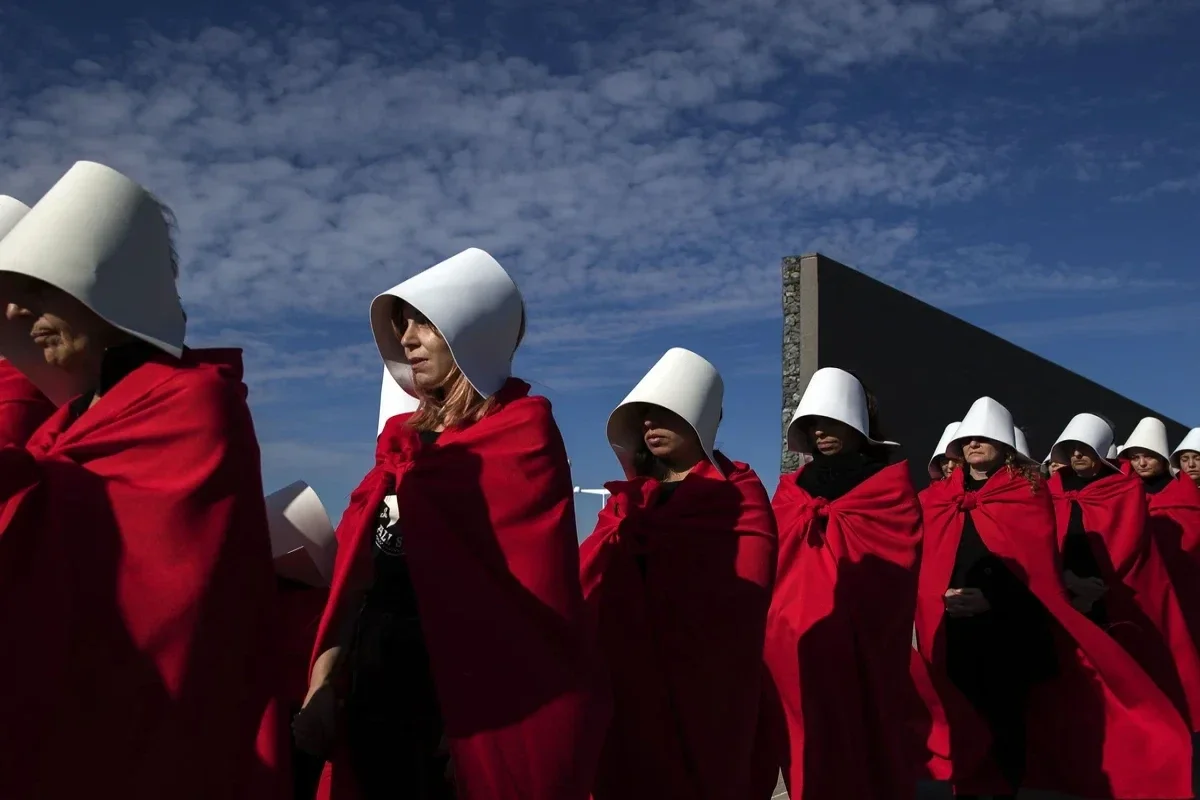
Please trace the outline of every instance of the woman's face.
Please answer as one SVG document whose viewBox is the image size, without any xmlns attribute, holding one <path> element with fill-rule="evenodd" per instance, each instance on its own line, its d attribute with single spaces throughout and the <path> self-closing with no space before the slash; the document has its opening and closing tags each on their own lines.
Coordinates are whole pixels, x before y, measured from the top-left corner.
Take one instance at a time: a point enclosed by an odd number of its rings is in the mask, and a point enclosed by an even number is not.
<svg viewBox="0 0 1200 800">
<path fill-rule="evenodd" d="M 998 447 L 989 439 L 971 439 L 963 444 L 964 461 L 973 468 L 985 471 L 989 468 L 996 466 L 1003 460 L 1004 455 Z"/>
<path fill-rule="evenodd" d="M 940 466 L 943 478 L 949 477 L 960 463 L 958 460 L 950 457 L 943 457 Z"/>
<path fill-rule="evenodd" d="M 10 273 L 3 278 L 3 294 L 6 300 L 6 318 L 10 324 L 21 326 L 40 349 L 47 364 L 73 374 L 99 373 L 99 366 L 106 348 L 129 337 L 108 323 L 72 296 L 42 281 Z"/>
<path fill-rule="evenodd" d="M 645 405 L 642 416 L 642 437 L 647 449 L 655 458 L 676 469 L 689 469 L 706 457 L 697 435 L 690 425 L 680 416 L 664 408 L 653 405 Z"/>
<path fill-rule="evenodd" d="M 1162 457 L 1149 451 L 1140 449 L 1125 450 L 1125 456 L 1129 461 L 1134 472 L 1143 479 L 1151 479 L 1166 474 L 1168 469 L 1168 464 Z"/>
<path fill-rule="evenodd" d="M 412 371 L 414 383 L 419 390 L 426 392 L 442 387 L 455 365 L 449 346 L 434 325 L 422 314 L 407 303 L 397 302 L 397 309 L 392 321 L 394 332 L 403 349 Z"/>
<path fill-rule="evenodd" d="M 824 455 L 829 456 L 842 452 L 849 453 L 858 452 L 862 438 L 859 432 L 842 422 L 821 417 L 813 417 L 807 420 L 805 431 L 813 448 Z"/>
<path fill-rule="evenodd" d="M 1195 483 L 1200 484 L 1200 452 L 1194 451 L 1183 451 L 1180 455 L 1179 462 L 1180 470 L 1191 478 Z"/>
<path fill-rule="evenodd" d="M 1099 457 L 1094 449 L 1081 442 L 1068 442 L 1063 445 L 1069 454 L 1069 465 L 1074 472 L 1081 477 L 1091 477 L 1098 472 L 1100 465 Z"/>
</svg>

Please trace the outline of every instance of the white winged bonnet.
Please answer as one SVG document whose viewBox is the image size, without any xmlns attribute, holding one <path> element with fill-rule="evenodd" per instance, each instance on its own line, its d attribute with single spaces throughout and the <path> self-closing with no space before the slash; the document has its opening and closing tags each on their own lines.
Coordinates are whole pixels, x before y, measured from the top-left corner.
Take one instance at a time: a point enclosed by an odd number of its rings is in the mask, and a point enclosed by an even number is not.
<svg viewBox="0 0 1200 800">
<path fill-rule="evenodd" d="M 334 529 L 316 492 L 303 481 L 298 481 L 266 497 L 269 533 L 276 573 L 290 579 L 313 586 L 326 587 L 331 584 L 336 553 L 336 538 Z"/>
<path fill-rule="evenodd" d="M 1180 456 L 1185 452 L 1200 452 L 1200 427 L 1190 429 L 1179 444 L 1170 455 L 1170 463 L 1173 468 L 1179 470 Z"/>
<path fill-rule="evenodd" d="M 723 381 L 717 369 L 702 356 L 682 348 L 672 348 L 665 353 L 610 415 L 607 426 L 607 437 L 628 479 L 636 475 L 635 459 L 642 443 L 643 406 L 648 405 L 659 406 L 678 415 L 688 423 L 695 432 L 708 459 L 719 472 L 714 453 L 716 435 L 722 415 Z"/>
<path fill-rule="evenodd" d="M 1162 420 L 1152 417 L 1147 417 L 1140 420 L 1131 433 L 1127 441 L 1118 449 L 1118 456 L 1125 456 L 1129 450 L 1144 450 L 1165 460 L 1169 459 L 1171 453 L 1166 427 Z"/>
<path fill-rule="evenodd" d="M 805 421 L 812 417 L 821 417 L 843 423 L 860 433 L 868 444 L 897 447 L 899 443 L 888 441 L 877 441 L 870 438 L 870 425 L 868 404 L 865 390 L 859 380 L 850 373 L 835 367 L 820 368 L 813 374 L 795 411 L 787 431 L 787 442 L 790 450 L 802 454 L 811 454 L 813 449 L 805 429 Z"/>
<path fill-rule="evenodd" d="M 1114 469 L 1119 469 L 1111 460 L 1112 456 L 1108 455 L 1113 449 L 1114 433 L 1109 423 L 1099 416 L 1089 413 L 1081 413 L 1074 417 L 1058 437 L 1051 450 L 1051 461 L 1069 465 L 1071 453 L 1067 443 L 1078 442 L 1087 446 L 1096 453 L 1101 462 Z"/>
<path fill-rule="evenodd" d="M 1026 435 L 1021 428 L 1014 426 L 1014 434 L 1015 448 L 1018 454 L 1022 456 L 1031 463 L 1036 463 L 1031 457 L 1028 443 Z"/>
<path fill-rule="evenodd" d="M 177 358 L 182 354 L 186 325 L 176 286 L 176 267 L 169 228 L 162 206 L 140 185 L 111 168 L 83 160 L 75 164 L 0 241 L 0 272 L 16 273 L 44 281 L 81 302 L 107 322 Z"/>
<path fill-rule="evenodd" d="M 377 437 L 382 433 L 386 424 L 392 417 L 417 411 L 420 402 L 413 396 L 404 391 L 392 376 L 389 370 L 385 367 L 383 371 Z"/>
<path fill-rule="evenodd" d="M 963 445 L 973 439 L 984 439 L 1004 445 L 1020 460 L 1034 463 L 1017 448 L 1017 430 L 1014 426 L 1012 416 L 1008 409 L 996 400 L 986 396 L 978 399 L 974 402 L 956 432 L 954 439 L 947 447 L 947 454 L 954 458 L 963 459 Z"/>
<path fill-rule="evenodd" d="M 946 426 L 933 453 L 930 458 L 927 467 L 928 473 L 932 479 L 937 480 L 942 477 L 942 473 L 938 459 L 949 457 L 946 451 L 948 445 L 952 441 L 961 422 L 952 422 Z"/>
<path fill-rule="evenodd" d="M 0 240 L 30 211 L 28 206 L 12 197 L 0 194 Z"/>
<path fill-rule="evenodd" d="M 483 250 L 470 248 L 435 265 L 393 287 L 373 300 L 370 312 L 372 328 L 380 354 L 391 376 L 408 394 L 417 395 L 410 366 L 393 329 L 392 322 L 398 303 L 406 302 L 425 316 L 445 340 L 457 366 L 471 385 L 485 398 L 497 393 L 510 377 L 513 357 L 525 333 L 525 310 L 522 297 L 514 281 L 495 259 Z"/>
</svg>

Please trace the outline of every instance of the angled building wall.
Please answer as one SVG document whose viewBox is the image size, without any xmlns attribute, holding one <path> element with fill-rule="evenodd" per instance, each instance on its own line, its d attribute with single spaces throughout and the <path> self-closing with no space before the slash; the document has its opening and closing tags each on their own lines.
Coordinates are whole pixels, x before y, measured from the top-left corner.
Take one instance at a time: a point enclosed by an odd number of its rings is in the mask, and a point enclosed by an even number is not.
<svg viewBox="0 0 1200 800">
<path fill-rule="evenodd" d="M 919 488 L 929 482 L 924 467 L 946 424 L 961 417 L 977 397 L 988 395 L 1010 408 L 1017 425 L 1025 430 L 1035 459 L 1042 459 L 1073 414 L 1088 411 L 1113 420 L 1119 445 L 1142 416 L 1157 416 L 1165 421 L 1171 442 L 1177 442 L 1186 432 L 1186 427 L 1071 371 L 820 254 L 783 258 L 783 420 L 784 430 L 813 371 L 831 365 L 855 371 L 879 398 L 881 423 L 888 437 L 902 443 Z M 798 463 L 784 444 L 783 471 L 795 470 Z"/>
</svg>

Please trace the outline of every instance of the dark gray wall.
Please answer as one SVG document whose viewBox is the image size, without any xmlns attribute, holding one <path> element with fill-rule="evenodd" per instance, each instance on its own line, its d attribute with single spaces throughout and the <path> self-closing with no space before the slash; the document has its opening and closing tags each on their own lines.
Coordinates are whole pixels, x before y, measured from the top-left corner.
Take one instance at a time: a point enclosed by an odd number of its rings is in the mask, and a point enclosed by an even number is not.
<svg viewBox="0 0 1200 800">
<path fill-rule="evenodd" d="M 962 417 L 976 398 L 987 395 L 1003 403 L 1026 432 L 1034 458 L 1041 460 L 1072 416 L 1083 411 L 1097 413 L 1113 421 L 1119 445 L 1143 416 L 1157 416 L 1166 423 L 1170 440 L 1177 441 L 1186 433 L 1186 427 L 1060 366 L 824 256 L 817 254 L 783 259 L 784 312 L 783 418 L 785 427 L 812 372 L 821 367 L 834 366 L 854 370 L 879 398 L 881 423 L 888 438 L 901 442 L 919 488 L 929 482 L 924 468 L 946 424 Z M 795 461 L 785 451 L 783 469 L 795 469 Z"/>
</svg>

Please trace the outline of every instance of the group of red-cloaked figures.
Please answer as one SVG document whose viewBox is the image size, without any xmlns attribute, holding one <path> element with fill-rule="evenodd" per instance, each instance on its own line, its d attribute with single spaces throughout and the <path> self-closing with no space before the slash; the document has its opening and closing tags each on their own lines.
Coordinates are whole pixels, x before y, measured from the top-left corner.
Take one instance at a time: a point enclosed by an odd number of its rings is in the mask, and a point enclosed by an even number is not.
<svg viewBox="0 0 1200 800">
<path fill-rule="evenodd" d="M 1192 797 L 1192 738 L 1200 721 L 1200 428 L 1171 450 L 1163 422 L 1148 417 L 1116 448 L 1112 424 L 1095 414 L 1077 414 L 1039 464 L 1003 404 L 982 396 L 948 429 L 928 463 L 931 485 L 917 492 L 898 444 L 882 437 L 874 397 L 853 373 L 829 366 L 812 374 L 785 434 L 803 464 L 769 496 L 754 470 L 715 449 L 723 411 L 723 380 L 712 363 L 682 347 L 666 352 L 609 417 L 606 434 L 621 472 L 590 536 L 578 545 L 570 464 L 548 402 L 510 373 L 528 321 L 512 277 L 485 251 L 470 248 L 392 287 L 371 302 L 370 324 L 384 367 L 375 461 L 350 498 L 335 531 L 316 493 L 301 481 L 266 497 L 239 350 L 187 348 L 169 211 L 139 184 L 103 165 L 80 161 L 32 208 L 2 196 L 0 203 L 0 682 L 0 799 L 51 800 L 109 795 L 127 800 L 262 798 L 526 800 L 768 800 L 781 772 L 792 799 L 891 800 L 913 797 L 921 780 L 949 781 L 959 797 L 1007 797 L 1026 787 L 1092 798 L 1175 800 Z"/>
</svg>

